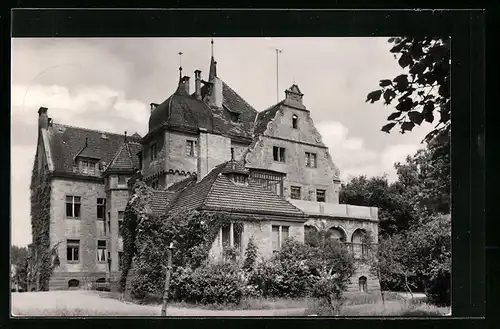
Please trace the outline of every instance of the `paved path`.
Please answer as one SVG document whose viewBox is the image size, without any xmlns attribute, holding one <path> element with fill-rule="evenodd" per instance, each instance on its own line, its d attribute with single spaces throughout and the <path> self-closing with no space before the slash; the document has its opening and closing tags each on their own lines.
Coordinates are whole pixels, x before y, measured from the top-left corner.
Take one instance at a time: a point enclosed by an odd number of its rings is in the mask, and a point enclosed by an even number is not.
<svg viewBox="0 0 500 329">
<path fill-rule="evenodd" d="M 27 316 L 139 316 L 159 316 L 161 310 L 160 306 L 139 305 L 125 302 L 109 298 L 103 298 L 91 291 L 51 291 L 49 292 L 38 292 L 12 293 L 12 311 L 13 315 Z M 272 316 L 303 315 L 304 309 L 260 310 L 233 310 L 229 311 L 209 310 L 189 308 L 168 308 L 167 314 L 171 316 L 195 316 L 199 317 L 222 316 Z"/>
</svg>

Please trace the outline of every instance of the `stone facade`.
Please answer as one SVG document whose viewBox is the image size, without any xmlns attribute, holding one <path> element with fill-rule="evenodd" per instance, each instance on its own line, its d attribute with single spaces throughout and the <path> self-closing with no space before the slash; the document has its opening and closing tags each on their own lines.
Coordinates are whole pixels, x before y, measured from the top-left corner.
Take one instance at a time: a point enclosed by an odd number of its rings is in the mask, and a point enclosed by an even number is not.
<svg viewBox="0 0 500 329">
<path fill-rule="evenodd" d="M 244 222 L 243 230 L 241 236 L 241 245 L 239 251 L 241 255 L 243 255 L 248 245 L 249 240 L 253 238 L 258 250 L 257 261 L 271 257 L 273 253 L 272 234 L 272 226 L 284 226 L 289 228 L 289 238 L 292 238 L 297 241 L 304 242 L 304 226 L 303 222 L 298 222 L 288 218 L 272 218 L 274 219 L 255 222 Z M 222 232 L 219 232 L 219 236 L 214 241 L 210 253 L 211 259 L 217 260 L 221 258 L 222 254 L 222 244 L 221 240 Z M 280 241 L 283 242 L 284 238 Z"/>
<path fill-rule="evenodd" d="M 118 233 L 118 220 L 119 212 L 124 210 L 129 197 L 128 188 L 118 185 L 118 175 L 113 175 L 109 177 L 107 186 L 99 182 L 90 182 L 82 180 L 56 178 L 52 180 L 50 237 L 51 245 L 61 242 L 58 248 L 58 252 L 60 260 L 60 266 L 56 267 L 53 275 L 49 284 L 49 289 L 68 289 L 68 280 L 75 279 L 80 282 L 80 286 L 92 284 L 98 279 L 111 277 L 111 281 L 117 280 L 119 276 L 119 255 L 120 239 Z M 80 218 L 66 217 L 66 196 L 76 196 L 81 198 Z M 67 246 L 68 240 L 79 240 L 79 261 L 67 261 Z M 97 261 L 98 240 L 106 242 L 106 250 L 110 255 L 111 263 Z M 97 220 L 97 201 L 98 197 L 106 200 L 104 220 Z M 111 275 L 109 272 L 109 265 L 111 265 Z"/>
<path fill-rule="evenodd" d="M 270 257 L 282 241 L 283 234 L 303 242 L 306 228 L 334 229 L 343 240 L 353 246 L 353 252 L 358 252 L 360 232 L 370 232 L 376 244 L 378 231 L 378 215 L 375 208 L 339 205 L 339 171 L 312 120 L 311 113 L 303 103 L 303 95 L 295 84 L 287 90 L 285 99 L 268 110 L 258 113 L 216 76 L 215 63 L 213 57 L 209 83 L 202 88 L 197 85 L 197 95 L 190 95 L 186 88 L 185 79 L 180 82 L 178 90 L 167 100 L 153 109 L 150 116 L 150 130 L 144 138 L 137 139 L 133 147 L 127 141 L 127 136 L 60 126 L 54 130 L 46 108 L 39 109 L 38 165 L 53 173 L 51 203 L 50 236 L 51 245 L 61 241 L 58 251 L 60 262 L 50 282 L 50 289 L 67 289 L 71 280 L 79 280 L 79 286 L 94 284 L 96 280 L 109 277 L 114 282 L 119 275 L 119 255 L 123 247 L 119 232 L 119 218 L 125 209 L 129 196 L 126 180 L 138 170 L 149 186 L 163 190 L 192 175 L 196 175 L 198 182 L 221 164 L 230 160 L 240 160 L 252 179 L 276 194 L 269 194 L 297 211 L 303 220 L 288 218 L 284 214 L 267 216 L 257 223 L 245 222 L 241 239 L 242 255 L 250 238 L 255 238 L 260 258 Z M 359 263 L 349 291 L 358 291 L 360 277 L 364 283 L 361 290 L 372 289 L 378 284 L 363 264 Z M 80 218 L 67 218 L 66 213 L 66 196 L 80 196 L 81 206 Z M 79 261 L 67 261 L 67 240 L 79 240 Z M 215 260 L 222 254 L 221 234 L 214 242 L 210 253 Z M 99 240 L 105 241 L 109 258 L 102 262 L 97 258 Z M 104 219 L 97 219 L 97 198 L 106 200 Z M 92 174 L 78 172 L 77 160 L 92 168 Z M 269 206 L 269 197 L 258 208 Z M 51 154 L 64 148 L 62 154 Z M 240 199 L 240 205 L 251 198 Z M 202 83 L 198 75 L 196 83 Z"/>
</svg>

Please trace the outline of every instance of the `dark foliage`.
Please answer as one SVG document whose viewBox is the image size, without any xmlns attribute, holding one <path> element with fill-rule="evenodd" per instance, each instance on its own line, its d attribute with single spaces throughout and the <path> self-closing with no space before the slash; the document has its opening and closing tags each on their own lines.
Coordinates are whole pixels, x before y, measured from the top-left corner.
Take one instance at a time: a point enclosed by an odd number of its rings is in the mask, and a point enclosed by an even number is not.
<svg viewBox="0 0 500 329">
<path fill-rule="evenodd" d="M 401 133 L 409 131 L 425 122 L 432 124 L 437 121 L 435 128 L 426 136 L 426 140 L 430 140 L 439 133 L 450 131 L 451 106 L 450 99 L 450 40 L 437 37 L 397 37 L 387 40 L 394 45 L 390 51 L 398 61 L 399 65 L 404 69 L 403 73 L 392 79 L 384 79 L 379 82 L 380 89 L 370 92 L 367 96 L 366 102 L 374 103 L 383 99 L 384 105 L 393 106 L 395 111 L 386 118 L 391 122 L 383 126 L 381 130 L 388 133 L 398 124 Z M 435 118 L 439 113 L 439 119 Z"/>
</svg>

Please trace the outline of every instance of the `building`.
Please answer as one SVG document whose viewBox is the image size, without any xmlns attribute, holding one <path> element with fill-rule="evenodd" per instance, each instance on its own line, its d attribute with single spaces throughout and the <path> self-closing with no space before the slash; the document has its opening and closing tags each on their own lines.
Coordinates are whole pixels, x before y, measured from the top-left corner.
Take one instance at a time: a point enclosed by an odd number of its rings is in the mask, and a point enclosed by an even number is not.
<svg viewBox="0 0 500 329">
<path fill-rule="evenodd" d="M 43 231 L 33 225 L 33 241 L 37 248 L 45 249 L 59 241 L 60 266 L 56 267 L 47 286 L 51 289 L 62 289 L 116 280 L 119 274 L 122 243 L 118 233 L 118 227 L 128 200 L 127 181 L 136 171 L 148 185 L 155 189 L 155 197 L 150 207 L 153 212 L 166 213 L 182 206 L 211 211 L 227 211 L 233 214 L 260 216 L 264 224 L 259 229 L 249 226 L 238 236 L 230 226 L 226 232 L 222 229 L 212 248 L 212 256 L 217 258 L 224 243 L 243 249 L 249 237 L 254 237 L 263 256 L 268 256 L 279 249 L 285 237 L 290 236 L 303 242 L 305 229 L 330 229 L 335 236 L 351 246 L 351 250 L 359 257 L 363 252 L 361 233 L 369 230 L 377 243 L 378 219 L 377 209 L 339 204 L 339 171 L 312 120 L 311 113 L 303 103 L 303 95 L 296 83 L 287 89 L 283 100 L 261 112 L 255 110 L 216 74 L 217 63 L 212 54 L 207 81 L 203 80 L 199 70 L 194 71 L 194 91 L 190 90 L 190 77 L 184 76 L 180 67 L 178 89 L 162 103 L 151 103 L 148 133 L 143 137 L 135 134 L 130 137 L 57 124 L 48 117 L 46 108 L 39 109 L 39 137 L 32 184 L 33 196 L 44 180 L 49 187 L 50 213 L 44 215 L 49 223 Z M 360 262 L 350 290 L 378 289 L 378 282 Z"/>
</svg>

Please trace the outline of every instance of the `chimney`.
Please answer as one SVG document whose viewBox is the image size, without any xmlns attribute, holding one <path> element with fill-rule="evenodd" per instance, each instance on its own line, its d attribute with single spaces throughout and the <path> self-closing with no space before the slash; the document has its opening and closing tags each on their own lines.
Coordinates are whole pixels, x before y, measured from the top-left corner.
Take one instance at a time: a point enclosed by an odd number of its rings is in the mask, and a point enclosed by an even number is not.
<svg viewBox="0 0 500 329">
<path fill-rule="evenodd" d="M 39 116 L 38 123 L 39 129 L 48 129 L 49 124 L 49 120 L 47 112 L 48 110 L 48 108 L 44 107 L 40 107 L 38 111 Z"/>
<path fill-rule="evenodd" d="M 201 181 L 209 172 L 209 165 L 208 142 L 208 131 L 203 128 L 199 128 L 199 133 L 197 145 L 198 149 L 197 168 L 197 182 Z"/>
<path fill-rule="evenodd" d="M 200 100 L 202 99 L 201 94 L 201 71 L 199 70 L 197 70 L 193 73 L 195 73 L 195 93 L 196 99 Z"/>
</svg>

